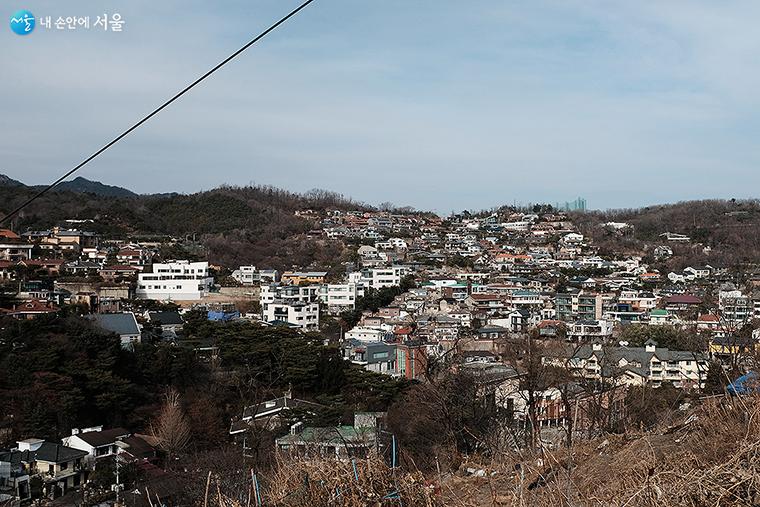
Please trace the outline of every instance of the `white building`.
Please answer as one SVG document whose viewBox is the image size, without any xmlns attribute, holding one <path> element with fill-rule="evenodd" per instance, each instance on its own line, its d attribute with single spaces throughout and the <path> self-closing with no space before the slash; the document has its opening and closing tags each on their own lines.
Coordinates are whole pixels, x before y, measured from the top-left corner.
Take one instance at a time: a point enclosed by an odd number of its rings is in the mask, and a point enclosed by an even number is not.
<svg viewBox="0 0 760 507">
<path fill-rule="evenodd" d="M 310 303 L 290 302 L 282 300 L 275 300 L 274 302 L 262 303 L 262 319 L 267 322 L 272 323 L 276 321 L 285 322 L 298 326 L 305 331 L 317 331 L 319 327 L 319 303 Z"/>
<path fill-rule="evenodd" d="M 231 275 L 233 279 L 240 283 L 244 285 L 253 285 L 258 284 L 261 280 L 261 276 L 256 267 L 252 265 L 246 266 L 241 266 L 236 270 Z"/>
<path fill-rule="evenodd" d="M 387 241 L 377 242 L 374 247 L 378 250 L 386 249 L 405 250 L 408 248 L 408 243 L 404 239 L 398 238 L 393 237 L 386 240 Z"/>
<path fill-rule="evenodd" d="M 320 285 L 301 286 L 297 285 L 284 285 L 276 283 L 261 286 L 260 295 L 260 303 L 263 305 L 268 303 L 272 303 L 279 300 L 290 303 L 308 303 L 315 302 L 320 293 Z"/>
<path fill-rule="evenodd" d="M 736 322 L 745 322 L 752 318 L 754 313 L 754 304 L 750 297 L 746 296 L 739 290 L 721 290 L 719 293 L 719 307 L 721 315 L 724 319 Z"/>
<path fill-rule="evenodd" d="M 102 426 L 81 429 L 73 428 L 71 435 L 62 439 L 63 445 L 87 452 L 90 458 L 99 458 L 107 456 L 112 456 L 118 453 L 118 447 L 117 442 L 130 436 L 130 432 L 122 428 L 116 428 L 107 430 L 103 430 Z"/>
<path fill-rule="evenodd" d="M 614 323 L 607 320 L 601 319 L 599 320 L 583 320 L 574 322 L 569 326 L 568 333 L 568 340 L 573 341 L 580 342 L 598 340 L 606 340 L 612 336 Z"/>
<path fill-rule="evenodd" d="M 408 272 L 408 268 L 404 266 L 393 266 L 391 267 L 382 267 L 367 269 L 360 272 L 354 272 L 349 275 L 349 282 L 358 284 L 377 289 L 401 285 L 401 280 Z"/>
<path fill-rule="evenodd" d="M 15 261 L 23 260 L 32 258 L 32 254 L 33 244 L 26 244 L 7 242 L 0 241 L 0 260 Z"/>
<path fill-rule="evenodd" d="M 138 285 L 135 296 L 140 299 L 167 300 L 198 300 L 207 295 L 213 283 L 213 279 L 209 275 L 208 262 L 191 262 L 182 260 L 165 263 L 153 263 L 151 273 L 139 273 L 138 278 Z"/>
<path fill-rule="evenodd" d="M 317 331 L 319 324 L 319 304 L 317 300 L 320 289 L 319 285 L 304 286 L 292 285 L 270 284 L 261 286 L 260 299 L 262 310 L 262 320 L 266 322 L 280 321 L 295 325 L 306 331 Z"/>
<path fill-rule="evenodd" d="M 319 300 L 327 306 L 329 311 L 337 313 L 347 310 L 351 310 L 355 308 L 356 299 L 364 295 L 364 290 L 363 286 L 352 283 L 345 284 L 326 284 L 319 287 Z"/>
<path fill-rule="evenodd" d="M 345 339 L 349 340 L 353 339 L 362 342 L 382 342 L 389 332 L 379 328 L 362 326 L 357 326 L 345 333 Z"/>
</svg>

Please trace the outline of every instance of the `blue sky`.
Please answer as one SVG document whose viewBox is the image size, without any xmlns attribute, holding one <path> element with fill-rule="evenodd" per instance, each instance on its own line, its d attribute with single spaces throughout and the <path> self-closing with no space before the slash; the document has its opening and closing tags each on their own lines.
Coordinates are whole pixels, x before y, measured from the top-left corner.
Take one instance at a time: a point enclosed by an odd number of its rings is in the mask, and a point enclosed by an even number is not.
<svg viewBox="0 0 760 507">
<path fill-rule="evenodd" d="M 756 28 L 760 2 L 543 0 L 539 1 L 316 0 L 311 6 L 81 171 L 81 176 L 147 193 L 208 189 L 223 184 L 270 184 L 298 192 L 322 187 L 374 204 L 386 201 L 444 212 L 516 202 L 558 202 L 584 196 L 592 208 L 620 208 L 706 197 L 757 197 L 760 123 L 760 33 Z M 5 111 L 0 128 L 0 172 L 28 183 L 42 184 L 67 170 L 297 4 L 288 0 L 259 0 L 222 2 L 122 0 L 99 2 L 55 0 L 8 4 L 0 37 Z M 126 22 L 123 33 L 37 29 L 27 37 L 15 36 L 6 25 L 10 14 L 23 7 L 40 16 L 91 16 L 119 12 Z"/>
</svg>

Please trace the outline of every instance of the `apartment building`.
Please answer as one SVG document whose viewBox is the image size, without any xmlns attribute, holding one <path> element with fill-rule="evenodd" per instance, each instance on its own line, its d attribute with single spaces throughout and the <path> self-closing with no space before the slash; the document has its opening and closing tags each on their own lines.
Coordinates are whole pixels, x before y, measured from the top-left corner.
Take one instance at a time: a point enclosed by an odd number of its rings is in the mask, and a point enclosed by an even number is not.
<svg viewBox="0 0 760 507">
<path fill-rule="evenodd" d="M 664 382 L 668 382 L 679 388 L 703 388 L 708 368 L 708 358 L 702 353 L 669 350 L 668 348 L 658 347 L 656 342 L 650 340 L 642 347 L 607 346 L 597 343 L 567 348 L 567 355 L 551 359 L 546 357 L 544 361 L 562 365 L 568 364 L 575 375 L 588 379 L 617 378 L 619 382 L 633 384 L 648 384 L 658 388 Z"/>
<path fill-rule="evenodd" d="M 744 322 L 753 318 L 754 310 L 754 304 L 751 298 L 745 295 L 739 290 L 719 291 L 719 307 L 721 316 L 725 320 L 737 322 Z"/>
<path fill-rule="evenodd" d="M 579 292 L 577 293 L 567 293 L 557 294 L 555 298 L 556 312 L 556 319 L 565 321 L 586 320 L 597 320 L 601 319 L 603 310 L 602 295 L 598 294 Z"/>
</svg>

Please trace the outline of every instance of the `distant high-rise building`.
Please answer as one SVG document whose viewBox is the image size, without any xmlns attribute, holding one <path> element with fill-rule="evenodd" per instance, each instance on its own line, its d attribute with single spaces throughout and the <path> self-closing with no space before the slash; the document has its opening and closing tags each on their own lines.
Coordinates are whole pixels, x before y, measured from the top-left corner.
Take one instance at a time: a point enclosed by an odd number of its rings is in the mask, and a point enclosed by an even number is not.
<svg viewBox="0 0 760 507">
<path fill-rule="evenodd" d="M 576 200 L 562 204 L 558 203 L 555 207 L 560 210 L 567 211 L 586 211 L 587 207 L 587 202 L 585 198 L 579 197 Z"/>
</svg>

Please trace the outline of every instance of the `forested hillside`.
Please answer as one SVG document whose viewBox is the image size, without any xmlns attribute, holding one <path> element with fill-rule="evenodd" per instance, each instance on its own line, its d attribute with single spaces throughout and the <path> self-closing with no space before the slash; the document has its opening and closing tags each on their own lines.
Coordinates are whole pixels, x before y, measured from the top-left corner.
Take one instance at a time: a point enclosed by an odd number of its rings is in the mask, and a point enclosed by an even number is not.
<svg viewBox="0 0 760 507">
<path fill-rule="evenodd" d="M 192 347 L 182 347 L 163 342 L 156 336 L 146 334 L 132 353 L 121 348 L 118 335 L 108 334 L 90 325 L 86 320 L 72 314 L 57 318 L 41 318 L 0 329 L 0 387 L 3 394 L 4 414 L 0 414 L 0 428 L 10 430 L 0 435 L 0 448 L 22 435 L 37 435 L 54 441 L 70 433 L 71 428 L 80 425 L 104 424 L 111 427 L 121 425 L 148 431 L 149 420 L 167 389 L 173 389 L 185 396 L 195 444 L 201 447 L 212 447 L 225 441 L 230 419 L 239 415 L 244 406 L 292 389 L 295 395 L 324 403 L 326 407 L 312 415 L 327 424 L 337 424 L 353 410 L 385 410 L 407 385 L 404 381 L 356 368 L 341 359 L 339 349 L 323 346 L 324 335 L 307 338 L 292 329 L 263 327 L 249 322 L 217 323 L 207 321 L 204 315 L 191 314 L 185 326 L 187 342 L 218 346 L 222 351 L 218 363 L 211 364 L 201 359 Z"/>
<path fill-rule="evenodd" d="M 760 262 L 760 200 L 737 200 L 733 199 L 692 201 L 633 209 L 601 211 L 574 215 L 573 219 L 585 235 L 589 236 L 606 252 L 651 254 L 654 246 L 667 244 L 673 248 L 675 256 L 666 264 L 669 269 L 679 269 L 688 265 L 710 263 L 722 267 L 732 267 L 744 264 Z M 684 234 L 691 238 L 690 242 L 682 244 L 669 243 L 659 235 L 666 232 Z M 633 226 L 633 230 L 618 232 L 603 226 L 609 222 L 624 222 Z"/>
<path fill-rule="evenodd" d="M 45 229 L 61 223 L 67 219 L 95 219 L 87 228 L 108 237 L 139 235 L 193 236 L 207 247 L 211 261 L 232 266 L 249 262 L 283 269 L 288 261 L 305 265 L 339 257 L 343 251 L 339 244 L 322 241 L 306 241 L 303 235 L 315 225 L 294 215 L 296 210 L 333 208 L 342 209 L 359 209 L 367 207 L 331 192 L 315 190 L 303 195 L 268 187 L 221 187 L 213 190 L 187 195 L 178 194 L 145 196 L 125 194 L 126 190 L 90 182 L 89 187 L 98 193 L 55 189 L 37 200 L 13 220 L 13 229 L 22 232 L 29 229 Z M 6 178 L 0 178 L 0 213 L 5 214 L 22 203 L 38 190 L 34 187 L 24 186 Z"/>
</svg>

